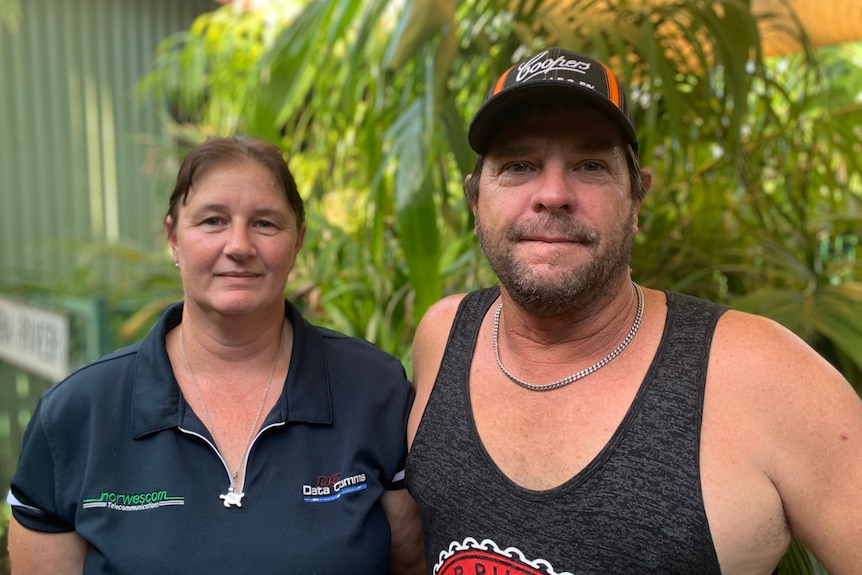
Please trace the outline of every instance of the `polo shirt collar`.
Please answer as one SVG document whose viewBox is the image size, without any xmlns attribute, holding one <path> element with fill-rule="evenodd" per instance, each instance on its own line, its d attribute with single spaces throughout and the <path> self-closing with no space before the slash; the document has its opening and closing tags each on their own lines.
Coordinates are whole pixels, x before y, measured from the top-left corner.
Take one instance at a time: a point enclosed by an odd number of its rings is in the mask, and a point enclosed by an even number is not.
<svg viewBox="0 0 862 575">
<path fill-rule="evenodd" d="M 184 416 L 190 408 L 181 393 L 170 363 L 165 344 L 167 333 L 181 322 L 183 303 L 177 303 L 169 307 L 162 315 L 157 324 L 139 344 L 135 367 L 132 398 L 132 436 L 136 438 L 166 429 L 180 426 Z M 322 424 L 332 424 L 329 372 L 324 341 L 319 331 L 304 319 L 290 302 L 285 301 L 285 316 L 294 326 L 294 336 L 290 364 L 281 397 L 263 424 L 299 422 Z"/>
</svg>

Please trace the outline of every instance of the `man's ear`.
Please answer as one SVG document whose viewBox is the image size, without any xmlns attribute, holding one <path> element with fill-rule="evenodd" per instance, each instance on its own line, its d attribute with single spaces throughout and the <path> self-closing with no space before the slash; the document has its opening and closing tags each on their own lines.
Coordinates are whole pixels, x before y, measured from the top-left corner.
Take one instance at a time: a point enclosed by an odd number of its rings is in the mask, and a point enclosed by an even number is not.
<svg viewBox="0 0 862 575">
<path fill-rule="evenodd" d="M 638 215 L 643 203 L 645 197 L 651 187 L 652 181 L 652 172 L 648 169 L 641 169 L 641 173 L 644 192 L 643 197 L 634 201 L 633 206 L 634 217 L 633 220 L 633 229 L 634 233 L 638 233 L 639 231 L 637 214 Z"/>
<path fill-rule="evenodd" d="M 476 203 L 474 199 L 470 195 L 467 191 L 469 184 L 472 180 L 473 174 L 468 174 L 465 178 L 463 186 L 464 193 L 467 198 L 470 205 L 471 210 L 475 218 L 476 210 Z"/>
</svg>

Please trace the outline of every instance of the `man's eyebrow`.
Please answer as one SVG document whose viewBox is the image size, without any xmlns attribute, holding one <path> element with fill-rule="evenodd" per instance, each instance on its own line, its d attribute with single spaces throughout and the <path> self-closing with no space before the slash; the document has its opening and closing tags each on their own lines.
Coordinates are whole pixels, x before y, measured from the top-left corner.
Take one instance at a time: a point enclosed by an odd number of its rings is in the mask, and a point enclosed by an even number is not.
<svg viewBox="0 0 862 575">
<path fill-rule="evenodd" d="M 523 142 L 505 143 L 497 149 L 494 155 L 505 156 L 514 156 L 528 153 L 536 149 L 535 145 Z"/>
<path fill-rule="evenodd" d="M 608 153 L 618 154 L 620 146 L 618 142 L 608 139 L 585 138 L 585 139 L 576 141 L 572 144 L 571 148 L 578 152 L 599 154 Z"/>
</svg>

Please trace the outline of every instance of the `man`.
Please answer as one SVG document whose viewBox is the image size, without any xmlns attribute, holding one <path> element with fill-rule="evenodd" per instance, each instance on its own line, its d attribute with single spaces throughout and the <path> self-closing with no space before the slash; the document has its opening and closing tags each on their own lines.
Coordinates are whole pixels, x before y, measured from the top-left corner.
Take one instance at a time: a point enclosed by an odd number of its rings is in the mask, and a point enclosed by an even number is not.
<svg viewBox="0 0 862 575">
<path fill-rule="evenodd" d="M 593 574 L 771 574 L 796 533 L 833 575 L 860 573 L 862 558 L 862 403 L 843 377 L 798 338 L 774 322 L 683 295 L 640 288 L 630 279 L 630 250 L 650 175 L 639 167 L 636 136 L 623 92 L 609 69 L 597 60 L 552 48 L 513 66 L 493 87 L 470 125 L 469 144 L 480 156 L 464 187 L 476 220 L 475 234 L 499 279 L 499 287 L 442 299 L 427 312 L 418 329 L 412 354 L 416 397 L 409 425 L 408 486 L 419 504 L 430 570 L 439 575 L 492 573 Z"/>
</svg>

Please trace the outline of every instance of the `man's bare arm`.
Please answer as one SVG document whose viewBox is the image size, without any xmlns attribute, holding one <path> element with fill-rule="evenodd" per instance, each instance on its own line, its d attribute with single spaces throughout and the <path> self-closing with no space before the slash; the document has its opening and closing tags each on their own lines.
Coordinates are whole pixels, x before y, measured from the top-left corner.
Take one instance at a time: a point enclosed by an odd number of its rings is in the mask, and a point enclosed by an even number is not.
<svg viewBox="0 0 862 575">
<path fill-rule="evenodd" d="M 858 478 L 862 477 L 862 401 L 844 377 L 808 345 L 785 328 L 767 319 L 729 311 L 720 323 L 712 356 L 717 360 L 714 368 L 724 370 L 735 383 L 722 390 L 726 401 L 729 393 L 739 397 L 731 413 L 736 414 L 734 425 L 752 432 L 761 455 L 756 459 L 763 463 L 763 471 L 773 484 L 792 532 L 800 538 L 832 575 L 858 574 L 862 559 L 862 491 L 858 487 Z"/>
<path fill-rule="evenodd" d="M 406 489 L 385 491 L 380 500 L 390 525 L 392 540 L 389 567 L 389 573 L 393 575 L 424 575 L 426 571 L 424 546 L 418 511 L 418 507 Z"/>
</svg>

